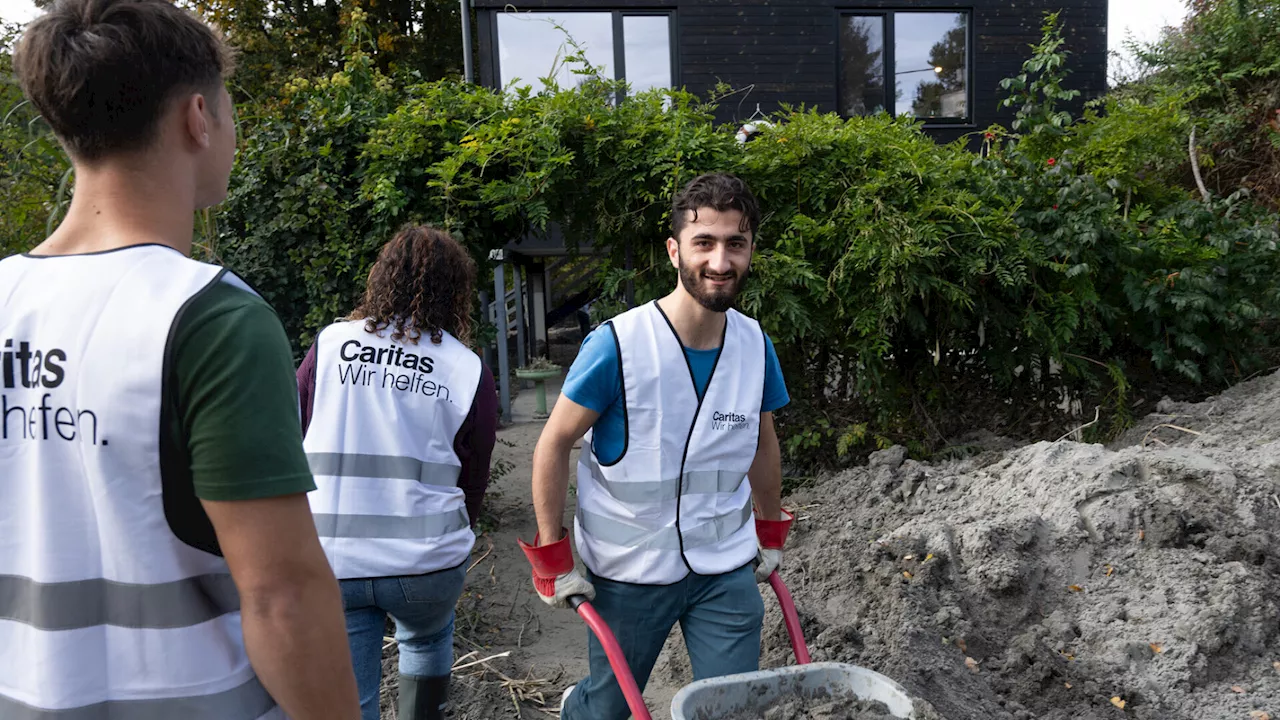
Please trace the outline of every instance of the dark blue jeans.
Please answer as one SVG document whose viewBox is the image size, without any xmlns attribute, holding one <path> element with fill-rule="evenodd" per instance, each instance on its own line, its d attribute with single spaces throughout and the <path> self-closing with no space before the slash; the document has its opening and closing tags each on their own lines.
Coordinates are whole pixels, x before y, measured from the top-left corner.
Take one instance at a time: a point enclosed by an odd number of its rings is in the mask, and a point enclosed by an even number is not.
<svg viewBox="0 0 1280 720">
<path fill-rule="evenodd" d="M 758 670 L 764 606 L 751 564 L 717 577 L 691 574 L 673 585 L 652 586 L 615 582 L 587 574 L 596 589 L 596 599 L 592 604 L 614 632 L 640 689 L 645 687 L 657 658 L 675 623 L 680 622 L 695 680 Z M 625 720 L 631 715 L 603 649 L 593 633 L 589 633 L 589 676 L 576 685 L 566 702 L 561 716 L 562 720 Z"/>
<path fill-rule="evenodd" d="M 455 568 L 418 576 L 342 580 L 340 584 L 346 616 L 347 629 L 362 711 L 362 720 L 379 720 L 379 711 L 383 636 L 387 614 L 395 620 L 399 654 L 399 670 L 402 676 L 439 677 L 449 675 L 453 662 L 454 609 L 465 582 L 466 562 Z"/>
</svg>

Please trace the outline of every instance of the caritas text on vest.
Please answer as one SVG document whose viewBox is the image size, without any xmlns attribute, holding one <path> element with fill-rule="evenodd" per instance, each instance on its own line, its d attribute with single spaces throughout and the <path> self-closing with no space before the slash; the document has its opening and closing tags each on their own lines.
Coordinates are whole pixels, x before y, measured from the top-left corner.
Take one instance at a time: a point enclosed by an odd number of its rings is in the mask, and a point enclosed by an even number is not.
<svg viewBox="0 0 1280 720">
<path fill-rule="evenodd" d="M 56 396 L 66 377 L 67 353 L 59 348 L 40 349 L 28 340 L 4 339 L 0 358 L 0 441 L 14 440 L 45 441 L 53 440 L 72 441 L 79 439 L 95 445 L 107 445 L 107 439 L 100 437 L 97 414 L 90 410 L 58 406 Z"/>
<path fill-rule="evenodd" d="M 340 347 L 338 371 L 341 383 L 357 386 L 379 386 L 383 389 L 414 393 L 450 401 L 449 387 L 426 377 L 434 371 L 434 360 L 429 356 L 405 351 L 401 346 L 395 348 L 364 346 L 357 340 L 348 340 Z M 379 368 L 367 365 L 384 366 Z M 396 372 L 402 370 L 411 372 Z"/>
<path fill-rule="evenodd" d="M 723 412 L 715 411 L 711 418 L 713 430 L 735 430 L 746 429 L 749 425 L 747 416 L 731 412 Z"/>
</svg>

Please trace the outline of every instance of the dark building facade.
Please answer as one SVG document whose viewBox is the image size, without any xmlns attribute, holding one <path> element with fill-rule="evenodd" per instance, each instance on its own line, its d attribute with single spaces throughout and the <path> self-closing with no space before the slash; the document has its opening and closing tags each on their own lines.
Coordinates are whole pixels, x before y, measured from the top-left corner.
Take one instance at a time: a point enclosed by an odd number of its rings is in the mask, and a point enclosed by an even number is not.
<svg viewBox="0 0 1280 720">
<path fill-rule="evenodd" d="M 999 109 L 1001 79 L 1017 74 L 1039 38 L 1044 13 L 1059 10 L 1070 55 L 1068 87 L 1082 91 L 1081 103 L 1106 91 L 1108 0 L 847 0 L 734 0 L 475 0 L 478 25 L 478 81 L 493 88 L 518 83 L 539 86 L 539 78 L 553 74 L 561 85 L 572 85 L 576 76 L 562 62 L 567 32 L 591 62 L 612 77 L 624 78 L 636 89 L 675 86 L 706 98 L 721 81 L 739 92 L 721 101 L 719 121 L 741 122 L 784 103 L 855 115 L 887 110 L 924 119 L 928 132 L 947 141 L 998 122 L 1008 126 L 1013 111 Z"/>
</svg>

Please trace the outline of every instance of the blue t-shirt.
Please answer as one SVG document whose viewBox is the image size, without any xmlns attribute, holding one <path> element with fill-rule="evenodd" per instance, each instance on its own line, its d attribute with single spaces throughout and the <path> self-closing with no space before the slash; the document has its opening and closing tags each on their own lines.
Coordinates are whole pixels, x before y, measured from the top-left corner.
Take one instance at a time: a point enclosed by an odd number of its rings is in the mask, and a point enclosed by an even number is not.
<svg viewBox="0 0 1280 720">
<path fill-rule="evenodd" d="M 599 413 L 600 417 L 593 427 L 593 441 L 599 460 L 606 464 L 616 462 L 625 448 L 625 412 L 622 402 L 622 379 L 618 351 L 611 326 L 602 324 L 585 338 L 577 356 L 570 368 L 561 392 L 577 404 Z M 761 412 L 773 412 L 789 403 L 789 397 L 774 346 L 766 334 L 766 363 Z M 686 348 L 685 353 L 692 371 L 699 399 L 704 394 L 720 349 L 699 350 Z"/>
</svg>

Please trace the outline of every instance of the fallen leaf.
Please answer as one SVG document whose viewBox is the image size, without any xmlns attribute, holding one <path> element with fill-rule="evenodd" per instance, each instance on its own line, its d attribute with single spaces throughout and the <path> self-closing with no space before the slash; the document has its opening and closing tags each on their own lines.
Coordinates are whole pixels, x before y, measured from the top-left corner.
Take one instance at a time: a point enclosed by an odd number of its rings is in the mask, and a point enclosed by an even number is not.
<svg viewBox="0 0 1280 720">
<path fill-rule="evenodd" d="M 1280 661 L 1276 661 L 1278 662 L 1273 662 L 1273 668 L 1278 672 L 1280 672 Z"/>
<path fill-rule="evenodd" d="M 1163 653 L 1164 649 L 1162 645 L 1157 643 L 1152 643 L 1148 645 L 1152 651 L 1157 654 Z"/>
<path fill-rule="evenodd" d="M 924 560 L 926 562 L 933 559 L 935 557 L 932 553 L 928 553 L 930 554 L 927 554 Z"/>
<path fill-rule="evenodd" d="M 1074 661 L 1074 655 L 1068 654 L 1064 657 L 1069 661 Z"/>
<path fill-rule="evenodd" d="M 1085 589 L 1078 585 L 1068 585 L 1068 589 L 1073 592 L 1081 592 Z"/>
<path fill-rule="evenodd" d="M 915 559 L 915 555 L 907 555 L 902 559 L 905 561 L 910 561 Z"/>
<path fill-rule="evenodd" d="M 967 645 L 963 638 L 958 638 L 955 642 L 957 647 L 963 652 L 967 653 Z"/>
<path fill-rule="evenodd" d="M 974 659 L 970 657 L 965 657 L 965 664 L 972 672 L 977 673 L 979 670 L 979 663 Z"/>
<path fill-rule="evenodd" d="M 1254 710 L 1249 713 L 1250 718 L 1254 720 L 1270 720 L 1270 715 L 1264 711 Z"/>
<path fill-rule="evenodd" d="M 1120 709 L 1124 709 L 1127 703 L 1119 697 L 1117 696 L 1110 699 L 1111 704 Z"/>
<path fill-rule="evenodd" d="M 903 571 L 903 573 L 902 573 L 905 578 L 909 580 L 913 577 L 911 573 L 907 571 Z"/>
<path fill-rule="evenodd" d="M 1111 577 L 1113 575 L 1114 571 L 1114 567 L 1110 565 L 1106 565 L 1106 575 L 1107 577 Z"/>
<path fill-rule="evenodd" d="M 1072 687 L 1073 687 L 1071 683 L 1064 683 L 1065 688 L 1068 689 L 1072 689 Z"/>
<path fill-rule="evenodd" d="M 1232 691 L 1238 694 L 1242 694 L 1246 692 L 1244 688 L 1238 685 L 1234 685 L 1230 687 Z"/>
</svg>

